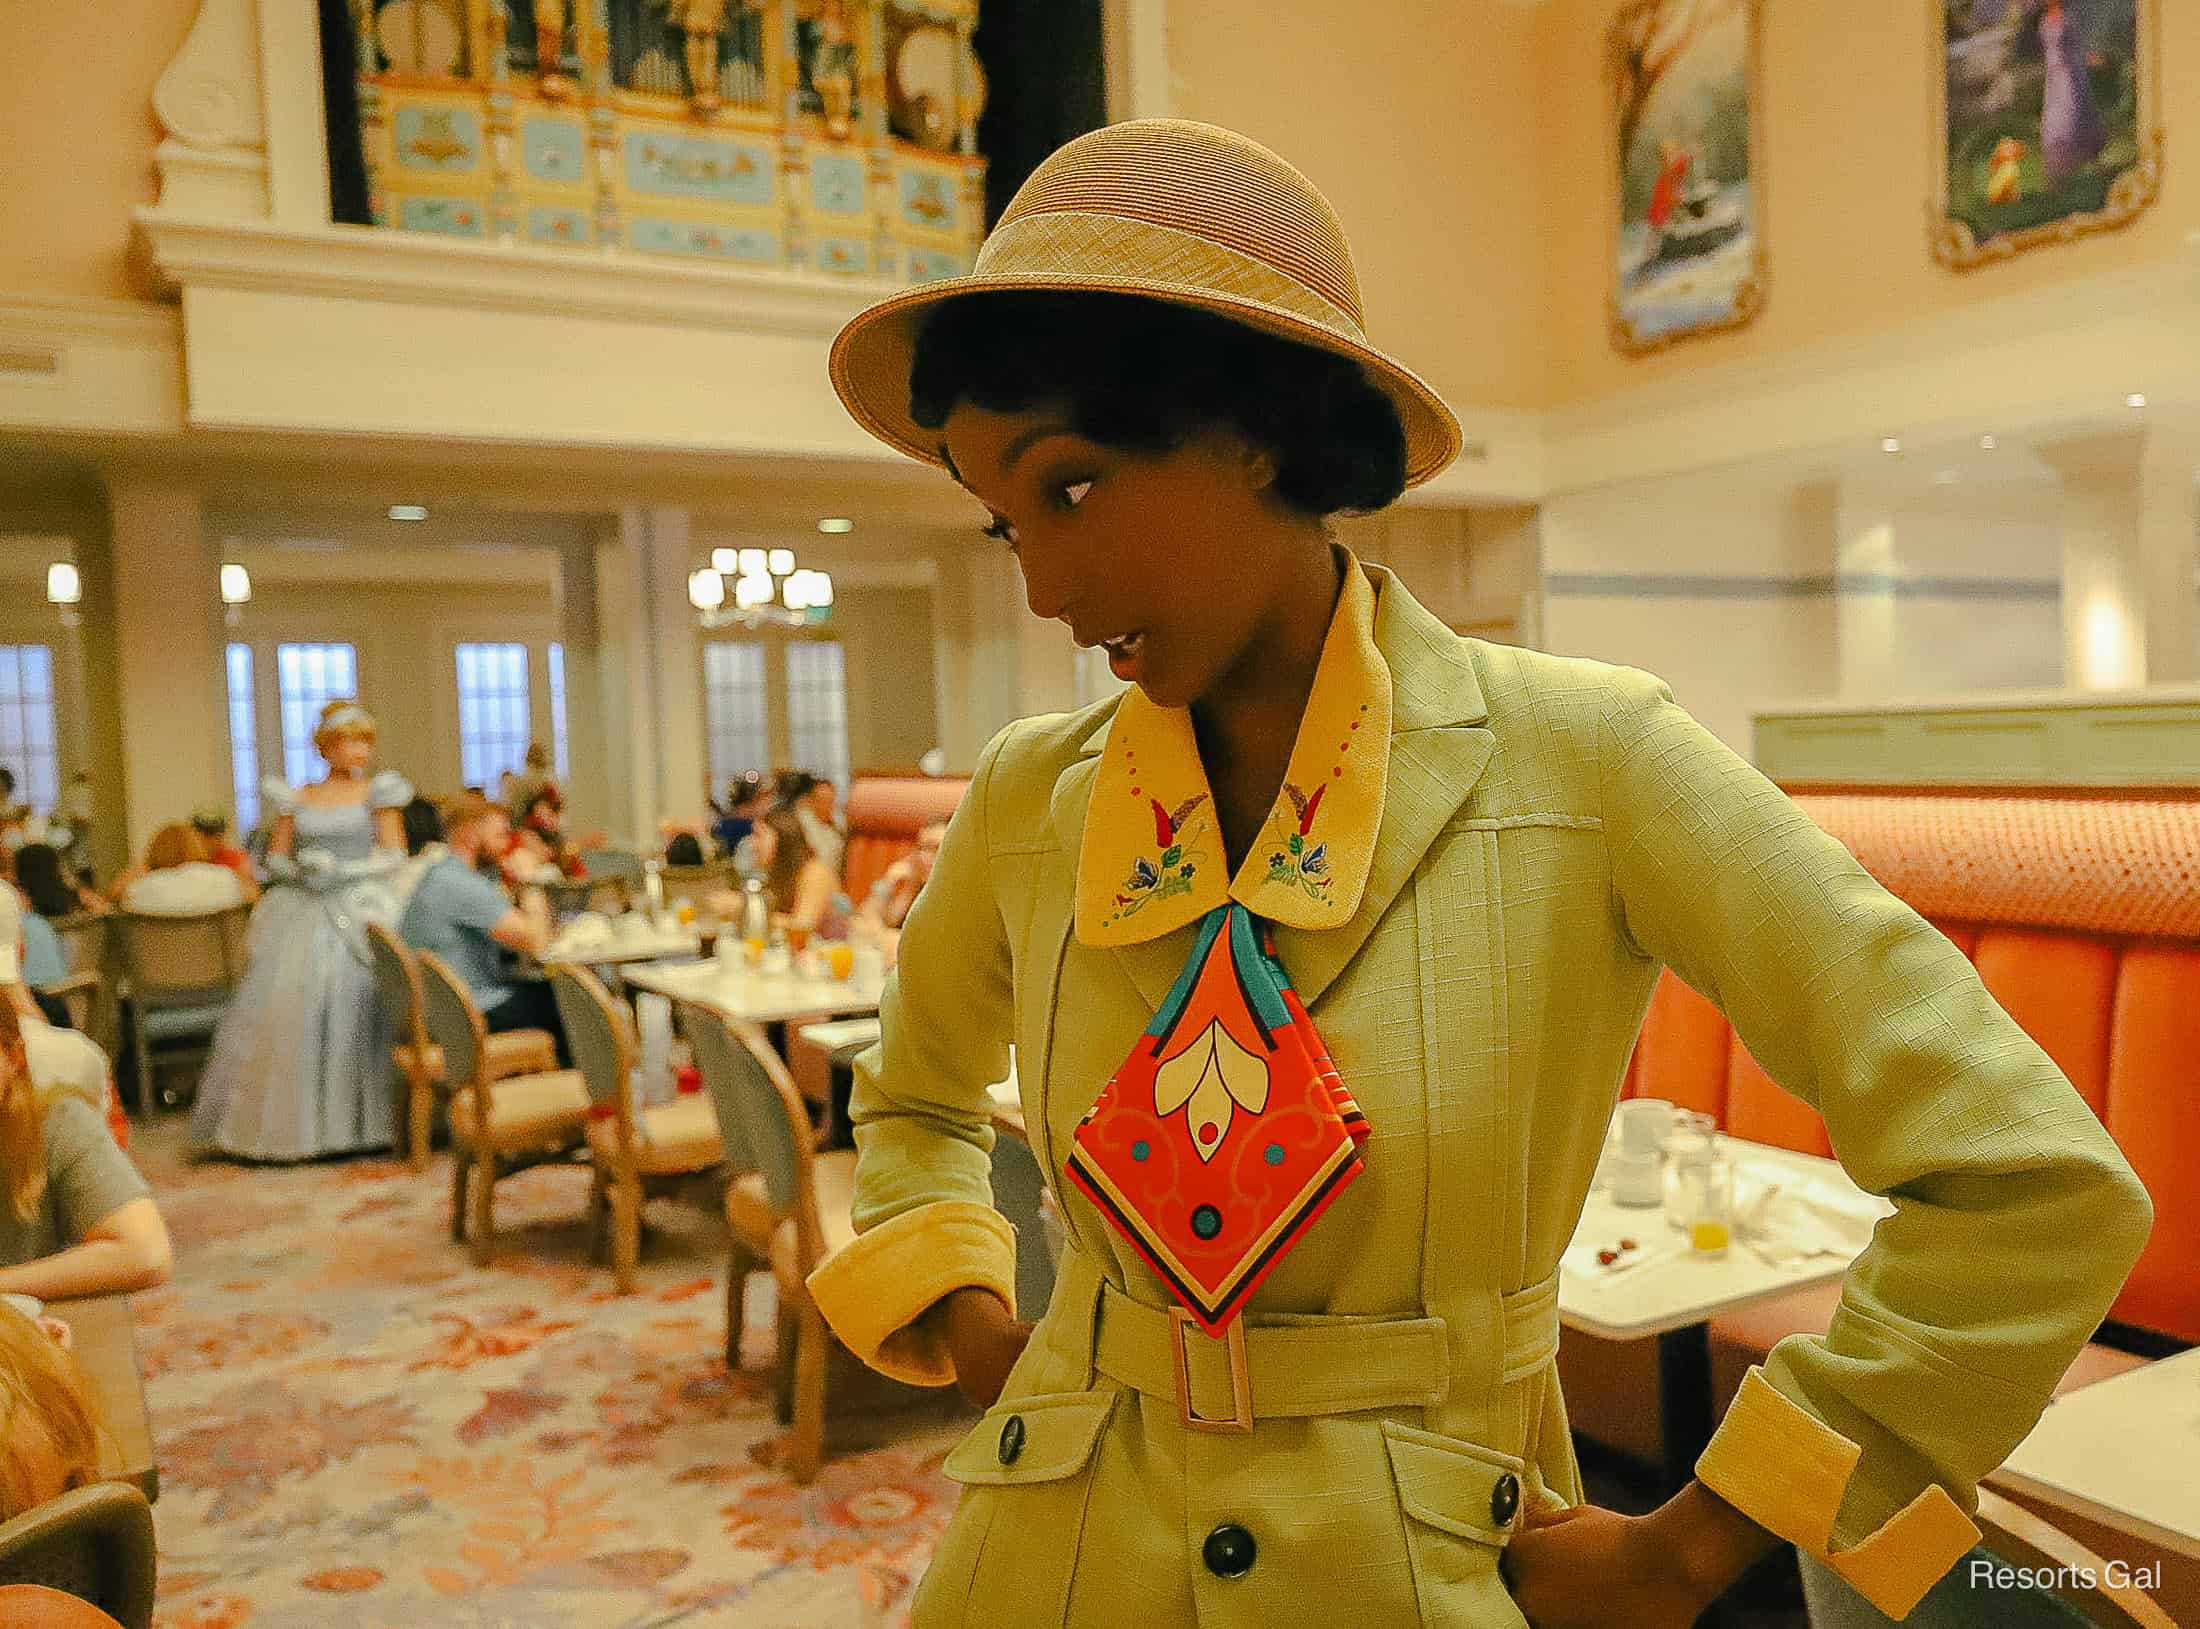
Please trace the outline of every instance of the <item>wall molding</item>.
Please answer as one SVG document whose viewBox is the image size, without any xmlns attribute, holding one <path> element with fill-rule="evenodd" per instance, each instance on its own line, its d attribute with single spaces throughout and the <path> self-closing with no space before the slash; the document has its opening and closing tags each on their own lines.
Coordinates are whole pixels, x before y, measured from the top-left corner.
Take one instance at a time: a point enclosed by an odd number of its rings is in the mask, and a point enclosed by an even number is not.
<svg viewBox="0 0 2200 1629">
<path fill-rule="evenodd" d="M 12 295 L 0 298 L 0 431 L 169 434 L 183 424 L 182 323 L 175 308 L 145 302 L 72 296 Z"/>
<path fill-rule="evenodd" d="M 1796 576 L 1629 573 L 1551 573 L 1542 580 L 1542 590 L 1550 598 L 1765 600 L 1893 598 L 1900 600 L 1937 600 L 2057 603 L 2062 596 L 2060 580 L 1977 577 L 1915 577 L 1865 573 L 1805 575 Z"/>
</svg>

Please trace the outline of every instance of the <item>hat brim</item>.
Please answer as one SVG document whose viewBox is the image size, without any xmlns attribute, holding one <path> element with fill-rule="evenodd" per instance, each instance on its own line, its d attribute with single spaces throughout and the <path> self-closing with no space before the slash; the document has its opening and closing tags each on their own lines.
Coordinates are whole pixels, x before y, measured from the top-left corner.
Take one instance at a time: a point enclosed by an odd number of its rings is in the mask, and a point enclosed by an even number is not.
<svg viewBox="0 0 2200 1629">
<path fill-rule="evenodd" d="M 915 345 L 924 320 L 939 304 L 976 294 L 1013 291 L 1124 293 L 1211 312 L 1276 336 L 1348 358 L 1391 400 L 1398 414 L 1406 443 L 1406 487 L 1418 486 L 1437 475 L 1457 457 L 1462 445 L 1462 427 L 1442 397 L 1413 371 L 1374 347 L 1353 341 L 1320 324 L 1260 302 L 1137 278 L 1081 274 L 1071 275 L 1026 274 L 953 278 L 918 286 L 874 304 L 853 318 L 834 339 L 829 360 L 831 383 L 852 417 L 878 439 L 918 460 L 946 470 L 938 431 L 919 426 L 911 415 L 909 388 Z"/>
</svg>

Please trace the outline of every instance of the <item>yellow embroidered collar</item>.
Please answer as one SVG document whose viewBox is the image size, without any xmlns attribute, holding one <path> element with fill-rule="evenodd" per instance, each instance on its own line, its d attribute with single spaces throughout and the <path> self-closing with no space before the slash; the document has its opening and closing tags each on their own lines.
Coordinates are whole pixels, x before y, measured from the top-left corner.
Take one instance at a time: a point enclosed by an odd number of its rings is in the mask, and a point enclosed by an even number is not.
<svg viewBox="0 0 2200 1629">
<path fill-rule="evenodd" d="M 1226 856 L 1188 710 L 1159 707 L 1134 686 L 1116 712 L 1093 787 L 1079 860 L 1076 927 L 1079 941 L 1102 948 L 1160 938 L 1233 899 L 1257 916 L 1298 929 L 1325 929 L 1351 920 L 1364 894 L 1386 791 L 1392 710 L 1392 675 L 1374 640 L 1376 592 L 1357 560 L 1347 550 L 1344 582 L 1280 793 L 1237 875 L 1225 881 Z"/>
</svg>

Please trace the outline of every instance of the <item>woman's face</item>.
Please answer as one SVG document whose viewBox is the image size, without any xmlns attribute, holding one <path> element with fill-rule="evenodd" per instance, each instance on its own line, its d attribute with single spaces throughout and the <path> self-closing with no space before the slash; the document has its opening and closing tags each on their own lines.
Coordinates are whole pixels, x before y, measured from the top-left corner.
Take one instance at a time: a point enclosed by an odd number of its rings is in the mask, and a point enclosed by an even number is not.
<svg viewBox="0 0 2200 1629">
<path fill-rule="evenodd" d="M 324 756 L 331 769 L 341 774 L 357 774 L 364 771 L 373 758 L 374 740 L 371 736 L 348 732 L 329 739 L 324 750 Z"/>
<path fill-rule="evenodd" d="M 1164 454 L 1130 452 L 1100 444 L 1070 431 L 1066 412 L 1048 407 L 1002 414 L 964 402 L 952 412 L 944 429 L 944 449 L 956 478 L 994 513 L 993 533 L 1015 549 L 1033 615 L 1066 623 L 1081 646 L 1106 646 L 1112 671 L 1164 706 L 1187 706 L 1204 696 L 1255 645 L 1274 602 L 1256 540 L 1278 523 L 1271 496 L 1272 460 L 1231 431 L 1209 431 Z"/>
</svg>

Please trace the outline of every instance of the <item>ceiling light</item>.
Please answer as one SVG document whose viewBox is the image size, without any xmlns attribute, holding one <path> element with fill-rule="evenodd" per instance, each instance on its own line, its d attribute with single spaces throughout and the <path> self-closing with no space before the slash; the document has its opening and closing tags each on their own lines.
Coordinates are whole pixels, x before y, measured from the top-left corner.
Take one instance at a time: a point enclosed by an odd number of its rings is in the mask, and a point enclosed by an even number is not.
<svg viewBox="0 0 2200 1629">
<path fill-rule="evenodd" d="M 225 563 L 220 567 L 219 578 L 221 598 L 225 604 L 233 606 L 249 602 L 252 594 L 251 582 L 247 568 L 239 563 Z"/>
<path fill-rule="evenodd" d="M 713 548 L 710 554 L 710 568 L 721 575 L 733 575 L 739 571 L 738 553 L 735 549 L 728 547 Z"/>
<path fill-rule="evenodd" d="M 77 565 L 67 561 L 55 561 L 48 567 L 46 596 L 49 603 L 58 606 L 73 606 L 81 601 L 81 580 Z"/>
<path fill-rule="evenodd" d="M 801 611 L 808 609 L 810 605 L 810 580 L 815 574 L 807 569 L 789 575 L 782 588 L 782 596 L 788 610 Z"/>
<path fill-rule="evenodd" d="M 1898 438 L 1890 436 L 1882 439 L 1880 445 L 1882 452 L 1890 455 L 1900 453 L 1902 444 Z"/>
<path fill-rule="evenodd" d="M 392 504 L 387 511 L 387 519 L 397 522 L 422 522 L 428 518 L 428 511 L 425 506 L 414 504 Z"/>
<path fill-rule="evenodd" d="M 811 608 L 830 608 L 834 603 L 834 591 L 831 577 L 826 571 L 814 571 L 810 574 L 809 599 Z"/>
<path fill-rule="evenodd" d="M 1986 434 L 1979 439 L 1979 446 L 1981 450 L 1992 451 L 1998 447 L 1998 440 L 1993 434 Z"/>
<path fill-rule="evenodd" d="M 795 558 L 792 550 L 783 548 L 768 551 L 767 563 L 770 574 L 776 577 L 785 577 L 795 571 Z"/>
<path fill-rule="evenodd" d="M 702 569 L 691 574 L 688 580 L 688 598 L 696 610 L 706 612 L 714 611 L 723 605 L 726 596 L 724 579 L 716 570 Z"/>
<path fill-rule="evenodd" d="M 743 610 L 755 609 L 770 604 L 777 594 L 776 587 L 768 576 L 744 575 L 735 581 L 734 590 L 736 605 Z"/>
<path fill-rule="evenodd" d="M 768 570 L 768 554 L 764 549 L 748 548 L 738 550 L 738 564 L 740 572 L 743 576 L 760 577 L 766 575 Z"/>
<path fill-rule="evenodd" d="M 1961 470 L 1954 468 L 1946 468 L 1936 472 L 1934 478 L 1935 484 L 1943 486 L 1958 484 L 1962 478 Z"/>
<path fill-rule="evenodd" d="M 2126 407 L 2133 409 L 2144 409 L 2148 404 L 2148 397 L 2143 393 L 2134 392 L 2126 397 Z"/>
<path fill-rule="evenodd" d="M 852 519 L 844 517 L 829 517 L 818 520 L 817 529 L 820 533 L 830 535 L 846 534 L 853 531 L 856 525 Z"/>
</svg>

